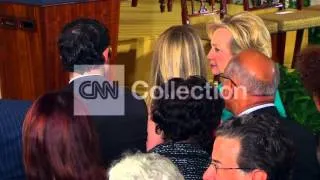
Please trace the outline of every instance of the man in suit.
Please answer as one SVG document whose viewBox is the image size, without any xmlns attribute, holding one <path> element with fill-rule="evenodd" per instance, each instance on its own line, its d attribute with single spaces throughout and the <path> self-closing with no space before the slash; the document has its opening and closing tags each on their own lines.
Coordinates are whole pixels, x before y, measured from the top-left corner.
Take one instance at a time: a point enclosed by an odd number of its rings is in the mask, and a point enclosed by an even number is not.
<svg viewBox="0 0 320 180">
<path fill-rule="evenodd" d="M 296 157 L 293 169 L 293 180 L 315 180 L 320 178 L 319 173 L 319 168 L 316 157 L 316 145 L 314 136 L 298 124 L 289 119 L 284 119 L 280 116 L 273 103 L 274 101 L 274 96 L 280 80 L 278 68 L 273 61 L 258 51 L 252 49 L 248 49 L 235 56 L 226 68 L 225 73 L 219 76 L 221 81 L 222 81 L 223 85 L 222 95 L 224 96 L 226 108 L 233 112 L 238 117 L 247 114 L 254 114 L 258 115 L 265 114 L 270 114 L 277 117 L 278 119 L 282 119 L 281 124 L 285 128 L 288 135 L 293 140 L 296 153 Z"/>
<path fill-rule="evenodd" d="M 30 106 L 31 102 L 27 101 L 5 100 L 0 100 L 0 180 L 9 180 L 13 179 L 18 180 L 24 180 L 25 176 L 23 164 L 22 151 L 22 127 L 25 116 L 27 110 Z"/>
<path fill-rule="evenodd" d="M 63 29 L 59 39 L 58 45 L 62 62 L 64 69 L 68 71 L 71 79 L 68 86 L 63 90 L 72 91 L 79 95 L 77 84 L 87 81 L 91 82 L 96 80 L 100 82 L 108 81 L 105 76 L 107 69 L 105 65 L 109 63 L 110 52 L 108 47 L 110 44 L 110 39 L 107 28 L 98 21 L 90 19 L 78 19 L 66 25 Z M 123 114 L 106 114 L 104 115 L 90 114 L 92 120 L 97 132 L 100 144 L 103 163 L 107 169 L 111 162 L 121 157 L 122 154 L 127 151 L 138 151 L 146 152 L 147 122 L 147 109 L 144 100 L 139 100 L 135 98 L 133 92 L 123 88 L 120 92 L 119 98 L 123 98 L 124 102 L 124 107 L 118 107 L 119 104 L 110 103 L 112 98 L 103 99 L 93 107 L 88 103 L 89 114 L 98 109 L 102 113 L 124 108 Z M 77 67 L 75 65 L 86 65 Z"/>
<path fill-rule="evenodd" d="M 257 115 L 249 114 L 234 118 L 222 124 L 216 131 L 216 139 L 214 143 L 211 164 L 208 168 L 203 177 L 204 180 L 286 180 L 290 180 L 294 155 L 293 142 L 286 134 L 280 123 L 280 120 L 273 116 L 266 114 Z"/>
<path fill-rule="evenodd" d="M 320 82 L 318 78 L 320 74 L 320 46 L 311 46 L 303 50 L 298 61 L 297 65 L 297 69 L 300 73 L 300 75 L 303 85 L 312 96 L 316 106 L 319 112 L 320 112 Z M 317 138 L 318 148 L 317 153 L 319 165 L 320 163 L 320 136 L 319 132 Z"/>
<path fill-rule="evenodd" d="M 297 69 L 300 73 L 303 85 L 313 97 L 313 99 L 318 110 L 320 113 L 320 82 L 317 77 L 319 77 L 320 73 L 320 46 L 311 46 L 303 50 L 298 61 L 297 65 Z"/>
</svg>

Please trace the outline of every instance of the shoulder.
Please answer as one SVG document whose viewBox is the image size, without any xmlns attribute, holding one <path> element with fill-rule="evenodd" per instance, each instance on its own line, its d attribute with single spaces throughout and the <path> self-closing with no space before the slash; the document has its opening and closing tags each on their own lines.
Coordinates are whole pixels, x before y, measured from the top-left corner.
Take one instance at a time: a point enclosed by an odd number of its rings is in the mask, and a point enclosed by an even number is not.
<svg viewBox="0 0 320 180">
<path fill-rule="evenodd" d="M 1 116 L 6 115 L 15 115 L 24 114 L 31 105 L 32 103 L 31 101 L 15 100 L 0 100 L 0 112 Z"/>
<path fill-rule="evenodd" d="M 283 120 L 281 122 L 284 126 L 287 131 L 293 136 L 296 138 L 303 140 L 306 142 L 314 142 L 315 144 L 315 139 L 313 134 L 311 132 L 301 125 L 289 118 L 283 118 Z M 305 141 L 306 140 L 308 141 Z"/>
<path fill-rule="evenodd" d="M 27 111 L 30 107 L 32 103 L 30 101 L 10 100 L 0 100 L 0 125 L 1 123 L 0 130 L 2 132 L 10 132 L 12 133 L 18 131 L 17 129 L 20 129 L 21 127 Z"/>
<path fill-rule="evenodd" d="M 157 145 L 148 151 L 150 153 L 157 153 L 161 155 L 162 155 L 162 152 L 166 152 L 167 151 L 166 148 L 165 144 L 161 144 Z"/>
<path fill-rule="evenodd" d="M 164 143 L 156 146 L 152 149 L 149 151 L 161 154 L 171 154 L 174 156 L 176 155 L 180 157 L 186 156 L 191 157 L 193 156 L 198 157 L 203 157 L 207 159 L 211 157 L 210 156 L 200 145 L 192 143 Z"/>
<path fill-rule="evenodd" d="M 125 97 L 128 99 L 126 100 L 132 101 L 132 102 L 141 104 L 145 106 L 146 106 L 145 100 L 140 96 L 139 95 L 139 94 L 130 90 L 130 89 L 126 87 L 122 88 L 124 89 Z"/>
<path fill-rule="evenodd" d="M 24 179 L 24 175 L 23 168 L 21 153 L 22 145 L 22 126 L 25 115 L 28 109 L 32 105 L 31 101 L 11 100 L 0 100 L 0 142 L 1 146 L 0 151 L 0 157 L 1 161 L 6 160 L 10 161 L 2 165 L 0 162 L 0 177 L 6 179 L 10 179 L 15 177 L 15 179 Z"/>
<path fill-rule="evenodd" d="M 141 98 L 138 94 L 132 91 L 128 88 L 124 88 L 125 98 L 125 104 L 126 110 L 129 109 L 135 110 L 135 112 L 138 112 L 143 114 L 146 115 L 146 119 L 148 114 L 147 106 L 145 100 Z"/>
<path fill-rule="evenodd" d="M 316 155 L 316 148 L 317 150 L 316 140 L 315 136 L 309 131 L 301 125 L 294 121 L 290 119 L 286 119 L 280 122 L 284 124 L 285 128 L 292 139 L 294 144 L 296 156 L 296 160 L 294 171 L 296 177 L 302 177 L 306 179 L 319 179 L 313 177 L 319 176 L 319 168 Z"/>
</svg>

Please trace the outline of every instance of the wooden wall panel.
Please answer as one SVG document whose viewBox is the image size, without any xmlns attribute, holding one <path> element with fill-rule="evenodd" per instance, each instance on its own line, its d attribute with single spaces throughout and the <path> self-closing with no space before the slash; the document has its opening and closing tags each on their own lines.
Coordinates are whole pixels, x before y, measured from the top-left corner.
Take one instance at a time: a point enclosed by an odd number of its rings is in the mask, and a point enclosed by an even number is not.
<svg viewBox="0 0 320 180">
<path fill-rule="evenodd" d="M 23 30 L 18 28 L 10 29 L 0 25 L 0 71 L 2 98 L 19 99 L 34 99 L 45 92 L 60 89 L 67 84 L 68 74 L 63 71 L 58 52 L 57 45 L 57 40 L 63 26 L 67 23 L 73 20 L 81 17 L 92 18 L 96 19 L 104 23 L 110 30 L 111 41 L 113 52 L 111 61 L 115 63 L 119 26 L 119 20 L 120 2 L 112 0 L 102 0 L 98 1 L 88 1 L 80 3 L 58 4 L 54 5 L 38 6 L 19 4 L 0 3 L 0 16 L 6 19 L 11 18 L 18 21 L 23 20 L 33 20 L 35 26 L 34 30 Z M 5 20 L 0 18 L 0 24 Z"/>
<path fill-rule="evenodd" d="M 2 29 L 0 26 L 0 35 L 1 43 L 0 52 L 1 66 L 0 71 L 2 95 L 3 98 L 22 99 L 20 98 L 30 99 L 45 91 L 44 84 L 40 82 L 44 81 L 43 71 L 44 72 L 42 59 L 41 59 L 43 52 L 41 46 L 41 32 L 38 26 L 32 31 L 6 25 L 2 25 Z M 39 10 L 31 7 L 26 7 L 22 5 L 13 5 L 11 6 L 0 4 L 0 17 L 3 17 L 3 21 L 27 20 L 34 20 L 36 25 L 40 20 L 36 18 L 39 16 Z"/>
</svg>

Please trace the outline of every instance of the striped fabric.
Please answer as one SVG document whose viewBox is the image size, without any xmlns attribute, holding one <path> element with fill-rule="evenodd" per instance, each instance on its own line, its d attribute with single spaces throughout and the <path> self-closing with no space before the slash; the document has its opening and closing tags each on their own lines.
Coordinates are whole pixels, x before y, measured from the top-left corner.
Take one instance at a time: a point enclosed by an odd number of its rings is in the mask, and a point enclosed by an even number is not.
<svg viewBox="0 0 320 180">
<path fill-rule="evenodd" d="M 0 180 L 21 180 L 25 179 L 23 164 L 22 159 L 22 139 L 21 141 L 22 133 L 22 126 L 24 117 L 27 110 L 30 106 L 31 102 L 24 101 L 4 100 L 0 100 Z"/>
</svg>

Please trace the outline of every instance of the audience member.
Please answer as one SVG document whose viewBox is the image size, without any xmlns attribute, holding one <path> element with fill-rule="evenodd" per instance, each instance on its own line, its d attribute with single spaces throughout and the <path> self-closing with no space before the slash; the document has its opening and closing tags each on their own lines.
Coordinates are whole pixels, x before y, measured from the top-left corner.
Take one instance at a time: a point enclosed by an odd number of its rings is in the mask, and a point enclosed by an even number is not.
<svg viewBox="0 0 320 180">
<path fill-rule="evenodd" d="M 168 159 L 158 154 L 152 153 L 142 154 L 141 152 L 136 154 L 127 156 L 122 159 L 113 166 L 108 173 L 109 180 L 185 180 L 181 174 L 176 166 Z"/>
<path fill-rule="evenodd" d="M 220 76 L 223 86 L 222 94 L 224 95 L 225 103 L 227 109 L 237 116 L 242 116 L 246 114 L 271 114 L 281 119 L 280 115 L 273 104 L 274 100 L 274 96 L 278 87 L 279 81 L 279 72 L 277 66 L 266 56 L 257 50 L 249 49 L 240 53 L 233 58 L 225 69 L 224 74 Z M 286 129 L 289 137 L 293 139 L 297 155 L 297 158 L 294 164 L 293 180 L 310 179 L 311 180 L 319 179 L 319 169 L 316 157 L 316 145 L 315 140 L 312 134 L 293 121 L 284 118 L 282 124 Z M 246 93 L 243 93 L 245 88 Z"/>
<path fill-rule="evenodd" d="M 312 46 L 307 48 L 302 52 L 300 57 L 298 61 L 298 71 L 300 72 L 301 78 L 305 88 L 307 89 L 312 96 L 318 110 L 320 113 L 320 82 L 318 78 L 320 74 L 320 46 Z M 318 161 L 320 165 L 320 138 L 318 133 L 317 141 L 318 145 L 317 151 Z"/>
<path fill-rule="evenodd" d="M 162 83 L 166 83 L 170 78 L 186 78 L 190 76 L 196 75 L 204 77 L 208 77 L 207 76 L 208 67 L 206 58 L 202 43 L 200 38 L 196 31 L 189 25 L 182 25 L 180 26 L 175 26 L 171 27 L 161 34 L 159 38 L 156 43 L 153 54 L 151 70 L 151 87 L 158 86 Z M 154 146 L 163 142 L 161 136 L 157 135 L 154 131 L 155 125 L 149 117 L 148 126 L 148 133 L 147 148 L 148 150 L 154 147 Z"/>
<path fill-rule="evenodd" d="M 0 102 L 0 147 L 1 145 L 0 152 L 0 179 L 5 180 L 13 180 L 11 179 L 20 180 L 24 180 L 25 176 L 22 158 L 22 126 L 24 117 L 27 110 L 32 103 L 28 101 L 8 100 L 1 99 Z"/>
<path fill-rule="evenodd" d="M 43 95 L 36 100 L 27 114 L 23 124 L 23 157 L 27 179 L 34 180 L 40 179 L 53 180 L 60 180 L 64 179 L 73 180 L 105 180 L 105 170 L 99 163 L 100 159 L 97 138 L 91 122 L 87 116 L 74 116 L 74 103 L 77 103 L 77 110 L 86 113 L 86 108 L 79 103 L 81 102 L 73 98 L 71 92 L 55 92 Z"/>
<path fill-rule="evenodd" d="M 217 75 L 224 72 L 227 65 L 232 57 L 236 55 L 242 51 L 248 49 L 255 49 L 261 52 L 268 57 L 271 58 L 272 55 L 271 40 L 270 34 L 263 21 L 260 17 L 248 12 L 243 12 L 233 16 L 224 18 L 222 21 L 208 26 L 208 35 L 211 40 L 211 49 L 207 56 L 209 60 L 211 69 L 213 74 Z M 281 116 L 286 117 L 286 113 L 278 91 L 277 90 L 275 98 L 275 105 Z M 229 112 L 225 110 L 223 112 L 222 119 L 225 120 L 229 119 L 233 115 Z"/>
<path fill-rule="evenodd" d="M 203 177 L 204 180 L 289 180 L 292 172 L 292 164 L 294 160 L 294 153 L 293 142 L 286 134 L 277 117 L 268 114 L 262 115 L 255 115 L 251 114 L 232 119 L 219 127 L 216 133 L 217 136 L 214 144 L 212 156 L 212 162 Z"/>
<path fill-rule="evenodd" d="M 210 162 L 210 155 L 209 151 L 211 152 L 214 131 L 220 123 L 220 119 L 223 106 L 223 101 L 219 96 L 215 97 L 212 95 L 214 90 L 203 77 L 192 76 L 185 80 L 181 78 L 172 78 L 166 83 L 161 85 L 159 89 L 166 90 L 161 94 L 160 90 L 154 92 L 157 98 L 153 100 L 151 108 L 152 118 L 156 125 L 155 131 L 163 138 L 164 143 L 158 145 L 150 151 L 167 157 L 172 160 L 174 164 L 178 166 L 179 169 L 184 176 L 186 180 L 191 180 L 202 179 L 202 176 Z M 204 92 L 206 87 L 210 87 L 207 92 L 211 92 L 211 96 Z M 179 93 L 183 90 L 183 94 Z"/>
<path fill-rule="evenodd" d="M 311 46 L 302 51 L 302 52 L 298 61 L 298 65 L 297 70 L 300 72 L 302 81 L 305 87 L 310 93 L 311 94 L 318 109 L 320 112 L 320 82 L 317 77 L 319 77 L 320 73 L 320 46 Z"/>
<path fill-rule="evenodd" d="M 80 82 L 96 80 L 103 81 L 108 80 L 103 76 L 108 69 L 97 65 L 107 65 L 110 59 L 109 58 L 110 52 L 108 47 L 110 43 L 110 40 L 107 27 L 95 20 L 89 19 L 78 19 L 66 25 L 63 29 L 59 39 L 58 45 L 60 52 L 62 63 L 64 67 L 70 74 L 71 80 L 65 91 L 72 91 L 76 83 Z M 101 148 L 103 163 L 105 167 L 108 167 L 113 160 L 120 158 L 122 153 L 128 151 L 134 151 L 138 150 L 144 152 L 146 151 L 147 128 L 147 108 L 144 101 L 136 99 L 131 91 L 124 89 L 124 106 L 125 112 L 123 116 L 91 116 L 92 120 L 98 135 Z M 121 108 L 114 104 L 106 107 L 98 107 L 107 110 L 117 108 Z M 73 68 L 77 65 L 90 65 L 83 68 Z M 104 100 L 108 101 L 109 99 Z"/>
</svg>

